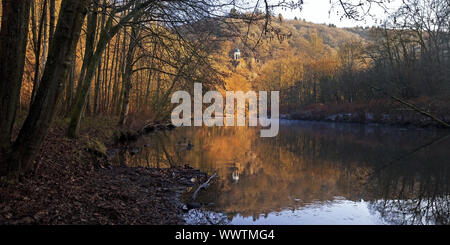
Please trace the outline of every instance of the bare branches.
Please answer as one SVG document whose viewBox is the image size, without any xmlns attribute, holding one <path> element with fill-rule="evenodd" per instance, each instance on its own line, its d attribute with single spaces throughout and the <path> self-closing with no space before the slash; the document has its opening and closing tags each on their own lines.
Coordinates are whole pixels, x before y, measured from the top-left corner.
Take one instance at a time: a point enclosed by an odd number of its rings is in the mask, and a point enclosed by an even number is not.
<svg viewBox="0 0 450 245">
<path fill-rule="evenodd" d="M 196 200 L 198 195 L 200 191 L 200 190 L 205 189 L 207 189 L 209 186 L 212 180 L 216 177 L 217 177 L 217 173 L 213 173 L 215 174 L 211 176 L 206 182 L 199 186 L 195 192 L 194 193 L 192 197 L 192 200 Z"/>
<path fill-rule="evenodd" d="M 337 10 L 338 15 L 342 9 L 343 13 L 340 18 L 353 19 L 359 21 L 364 21 L 368 17 L 377 18 L 372 12 L 374 8 L 378 8 L 388 14 L 390 4 L 395 1 L 391 0 L 331 0 L 332 6 L 333 9 Z"/>
</svg>

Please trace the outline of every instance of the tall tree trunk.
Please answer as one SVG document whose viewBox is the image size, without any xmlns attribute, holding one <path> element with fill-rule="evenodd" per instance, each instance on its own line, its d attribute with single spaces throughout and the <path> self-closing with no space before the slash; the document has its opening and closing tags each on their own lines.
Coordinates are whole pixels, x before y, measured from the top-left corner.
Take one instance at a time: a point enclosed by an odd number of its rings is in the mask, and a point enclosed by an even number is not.
<svg viewBox="0 0 450 245">
<path fill-rule="evenodd" d="M 53 38 L 55 26 L 55 21 L 56 23 L 55 17 L 56 7 L 55 0 L 50 0 L 49 13 L 49 45 L 50 47 L 53 39 Z"/>
<path fill-rule="evenodd" d="M 111 65 L 111 70 L 108 83 L 105 105 L 105 112 L 107 112 L 108 114 L 110 107 L 111 103 L 112 85 L 113 77 L 115 74 L 115 68 L 117 65 L 116 58 L 117 60 L 118 46 L 118 42 L 120 38 L 119 35 L 116 39 L 116 42 L 113 48 L 113 55 Z M 120 33 L 121 32 L 117 33 L 120 34 Z"/>
<path fill-rule="evenodd" d="M 127 33 L 125 28 L 124 27 L 123 34 L 123 40 L 121 54 L 119 69 L 119 76 L 118 74 L 119 79 L 122 79 L 123 75 L 123 74 L 125 71 L 124 66 L 125 68 L 126 52 L 126 45 L 128 38 L 128 33 Z M 120 115 L 121 110 L 122 106 L 123 96 L 123 90 L 124 90 L 123 86 L 119 86 L 121 87 L 117 90 L 118 92 L 117 102 L 116 104 L 115 113 Z"/>
<path fill-rule="evenodd" d="M 67 136 L 74 138 L 78 137 L 81 119 L 85 105 L 86 105 L 88 93 L 90 87 L 98 65 L 101 60 L 103 52 L 110 41 L 118 32 L 122 28 L 124 24 L 130 21 L 135 16 L 143 14 L 142 10 L 149 6 L 153 2 L 149 1 L 146 1 L 137 5 L 128 13 L 115 25 L 113 25 L 113 21 L 115 13 L 113 12 L 110 17 L 109 17 L 104 29 L 101 34 L 94 54 L 88 63 L 85 77 L 83 83 L 79 85 L 81 89 L 77 89 L 77 94 L 76 96 L 70 123 L 67 132 Z M 136 2 L 132 1 L 128 3 L 130 7 Z"/>
<path fill-rule="evenodd" d="M 31 0 L 2 0 L 2 21 L 0 33 L 0 149 L 7 148 L 11 145 L 11 134 L 14 123 L 17 110 L 20 100 L 20 92 L 25 60 L 30 9 Z"/>
<path fill-rule="evenodd" d="M 82 86 L 86 72 L 87 66 L 94 53 L 94 48 L 96 36 L 97 22 L 97 13 L 95 10 L 94 12 L 89 14 L 87 20 L 86 41 L 85 40 L 86 45 L 84 55 L 83 62 L 80 74 L 78 81 L 78 86 L 77 90 L 80 90 Z"/>
<path fill-rule="evenodd" d="M 7 168 L 0 171 L 0 174 L 15 177 L 32 169 L 35 158 L 42 144 L 55 113 L 58 102 L 63 86 L 71 65 L 71 61 L 76 48 L 85 16 L 87 12 L 87 7 L 89 0 L 62 0 L 60 13 L 58 22 L 50 49 L 47 63 L 45 67 L 41 83 L 34 102 L 27 117 L 10 154 L 7 161 Z"/>
<path fill-rule="evenodd" d="M 43 31 L 45 32 L 44 27 L 46 21 L 47 11 L 47 0 L 45 0 L 42 7 L 42 11 L 39 22 L 39 27 L 37 37 L 33 37 L 34 41 L 35 66 L 33 86 L 30 102 L 30 107 L 34 100 L 37 90 L 39 86 L 40 76 L 41 59 L 40 56 L 42 43 L 42 39 Z M 44 57 L 45 55 L 45 51 L 43 55 Z M 45 39 L 44 37 L 44 41 L 45 43 Z"/>
<path fill-rule="evenodd" d="M 96 81 L 94 89 L 94 108 L 93 108 L 95 115 L 98 111 L 99 99 L 99 88 L 101 80 L 102 63 L 101 65 L 101 62 L 98 66 L 97 70 Z M 102 13 L 102 17 L 100 23 L 100 30 L 104 30 L 103 29 L 105 25 L 106 15 Z M 99 35 L 102 33 L 98 32 L 98 36 Z M 106 4 L 105 0 L 103 3 Z"/>
<path fill-rule="evenodd" d="M 131 78 L 133 74 L 133 69 L 135 49 L 138 41 L 138 30 L 134 27 L 132 27 L 132 33 L 130 37 L 130 42 L 128 50 L 126 57 L 125 71 L 123 74 L 123 81 L 122 79 L 124 91 L 123 96 L 122 108 L 120 114 L 119 125 L 124 125 L 126 122 L 129 110 L 130 92 L 132 87 L 132 83 Z"/>
<path fill-rule="evenodd" d="M 111 47 L 110 41 L 107 46 L 107 50 L 106 51 L 104 65 L 106 69 L 103 69 L 102 81 L 101 84 L 102 90 L 99 90 L 103 92 L 99 94 L 99 107 L 102 108 L 103 111 L 105 107 L 105 103 L 107 92 L 107 81 L 110 59 L 110 45 Z M 103 97 L 103 101 L 102 99 Z"/>
<path fill-rule="evenodd" d="M 72 62 L 70 71 L 68 76 L 68 80 L 66 86 L 66 98 L 64 112 L 63 116 L 67 116 L 71 106 L 73 98 L 74 85 L 75 73 L 76 58 L 76 54 L 74 52 L 74 57 L 72 58 Z"/>
<path fill-rule="evenodd" d="M 119 31 L 117 38 L 117 56 L 115 68 L 114 73 L 114 80 L 113 93 L 111 103 L 111 113 L 115 114 L 117 111 L 117 102 L 120 96 L 119 93 L 119 79 L 120 81 L 119 74 L 119 69 L 122 63 L 122 53 L 120 47 L 121 34 Z"/>
<path fill-rule="evenodd" d="M 96 81 L 94 87 L 94 109 L 93 107 L 94 114 L 97 114 L 99 111 L 99 103 L 100 97 L 99 99 L 100 93 L 100 88 L 102 69 L 102 65 L 101 62 L 98 66 L 97 70 Z"/>
</svg>

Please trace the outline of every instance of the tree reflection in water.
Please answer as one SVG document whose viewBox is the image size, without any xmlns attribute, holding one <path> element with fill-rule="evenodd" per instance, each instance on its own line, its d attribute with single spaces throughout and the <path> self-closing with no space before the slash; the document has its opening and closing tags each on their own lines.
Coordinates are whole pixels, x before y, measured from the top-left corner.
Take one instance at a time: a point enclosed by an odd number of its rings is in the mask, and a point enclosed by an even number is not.
<svg viewBox="0 0 450 245">
<path fill-rule="evenodd" d="M 185 215 L 185 219 L 188 224 L 205 225 L 227 225 L 229 222 L 229 218 L 224 214 L 206 210 L 191 210 Z"/>
<path fill-rule="evenodd" d="M 395 224 L 449 224 L 449 165 L 448 139 L 418 152 L 407 158 L 402 157 L 422 145 L 442 136 L 443 131 L 416 130 L 408 131 L 397 128 L 343 124 L 300 122 L 283 122 L 280 129 L 280 135 L 276 138 L 260 138 L 258 129 L 246 128 L 181 128 L 172 132 L 146 136 L 140 139 L 134 146 L 144 148 L 140 154 L 125 153 L 121 158 L 130 166 L 168 167 L 187 164 L 210 173 L 218 172 L 220 180 L 199 196 L 199 202 L 215 204 L 202 211 L 190 212 L 195 218 L 205 224 L 217 222 L 232 222 L 235 217 L 250 217 L 255 221 L 266 218 L 273 213 L 307 210 L 311 205 L 327 205 L 336 201 L 338 197 L 356 203 L 367 203 L 367 209 L 385 222 Z M 330 223 L 339 223 L 339 220 L 331 220 Z"/>
<path fill-rule="evenodd" d="M 450 224 L 449 186 L 450 168 L 447 156 L 445 158 L 445 151 L 442 147 L 442 154 L 436 154 L 430 155 L 430 151 L 419 155 L 425 159 L 430 158 L 421 162 L 413 160 L 401 161 L 377 173 L 376 176 L 371 176 L 368 188 L 374 196 L 380 198 L 370 203 L 370 208 L 379 212 L 386 221 L 393 224 L 411 225 L 434 224 Z M 431 152 L 435 152 L 439 149 L 432 149 Z M 445 143 L 443 146 L 448 147 Z M 435 146 L 438 148 L 442 146 Z"/>
</svg>

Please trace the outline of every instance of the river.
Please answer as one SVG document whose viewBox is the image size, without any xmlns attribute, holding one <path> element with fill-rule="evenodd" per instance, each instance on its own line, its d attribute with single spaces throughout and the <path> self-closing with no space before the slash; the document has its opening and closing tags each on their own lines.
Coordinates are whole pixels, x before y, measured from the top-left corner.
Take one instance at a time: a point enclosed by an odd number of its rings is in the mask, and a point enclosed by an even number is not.
<svg viewBox="0 0 450 245">
<path fill-rule="evenodd" d="M 187 164 L 210 174 L 217 172 L 218 177 L 206 191 L 202 191 L 197 200 L 205 206 L 200 209 L 190 210 L 185 216 L 187 224 L 232 224 L 243 225 L 278 224 L 282 225 L 399 224 L 450 224 L 450 139 L 448 130 L 410 129 L 397 127 L 340 123 L 329 123 L 281 120 L 279 137 L 273 138 L 260 138 L 260 129 L 244 127 L 182 128 L 171 131 L 147 135 L 138 140 L 129 151 L 122 151 L 114 161 L 118 164 L 125 164 L 129 166 L 164 167 Z M 184 197 L 187 203 L 193 192 L 189 192 Z"/>
</svg>

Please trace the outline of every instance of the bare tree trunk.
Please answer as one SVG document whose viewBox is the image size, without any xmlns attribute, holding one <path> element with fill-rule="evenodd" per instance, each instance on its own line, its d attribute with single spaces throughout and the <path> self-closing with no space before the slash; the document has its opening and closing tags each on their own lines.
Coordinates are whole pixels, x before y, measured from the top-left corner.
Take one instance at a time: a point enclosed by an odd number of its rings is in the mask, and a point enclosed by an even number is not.
<svg viewBox="0 0 450 245">
<path fill-rule="evenodd" d="M 80 34 L 83 21 L 87 12 L 87 5 L 90 0 L 63 0 L 61 4 L 61 8 L 58 22 L 52 44 L 39 89 L 34 102 L 27 117 L 10 154 L 7 161 L 7 168 L 0 171 L 0 175 L 7 175 L 11 177 L 16 177 L 23 173 L 32 169 L 35 158 L 42 144 L 55 113 L 62 89 L 69 70 L 71 66 L 71 61 L 75 51 Z"/>
<path fill-rule="evenodd" d="M 103 92 L 99 94 L 99 107 L 101 107 L 104 112 L 105 106 L 105 102 L 107 98 L 107 81 L 110 60 L 110 49 L 111 43 L 109 42 L 107 46 L 107 48 L 105 56 L 105 65 L 106 69 L 103 70 L 103 74 L 102 77 L 103 77 L 101 85 L 102 89 L 101 88 L 100 92 Z"/>
<path fill-rule="evenodd" d="M 11 134 L 14 123 L 17 110 L 20 100 L 20 90 L 22 83 L 22 78 L 24 69 L 27 41 L 28 27 L 30 11 L 30 0 L 24 0 L 20 1 L 14 0 L 2 0 L 2 21 L 0 33 L 0 122 L 0 149 L 9 147 L 11 143 Z"/>
<path fill-rule="evenodd" d="M 78 86 L 77 90 L 81 89 L 86 72 L 87 66 L 89 61 L 92 57 L 94 52 L 94 46 L 96 37 L 97 21 L 97 14 L 94 10 L 94 12 L 89 14 L 87 20 L 86 40 L 86 44 L 82 66 L 79 79 L 78 80 Z"/>
<path fill-rule="evenodd" d="M 115 74 L 115 68 L 117 65 L 117 61 L 118 46 L 119 48 L 118 42 L 120 38 L 119 35 L 113 48 L 113 55 L 111 63 L 111 70 L 108 83 L 106 98 L 105 105 L 105 112 L 109 113 L 110 109 L 111 102 L 112 90 L 113 77 Z M 117 33 L 120 34 L 120 33 L 121 32 Z"/>
<path fill-rule="evenodd" d="M 128 38 L 127 40 L 128 35 L 125 28 L 124 29 L 124 34 L 122 46 L 120 63 L 119 68 L 119 74 L 121 74 L 122 76 L 119 75 L 120 79 L 123 76 L 125 64 L 126 56 L 126 45 Z M 121 87 L 117 90 L 118 92 L 117 102 L 116 104 L 115 113 L 120 114 L 122 106 L 123 96 L 123 90 L 124 90 L 123 86 L 119 86 Z"/>
<path fill-rule="evenodd" d="M 101 62 L 98 66 L 97 70 L 97 74 L 95 86 L 94 91 L 94 107 L 93 109 L 95 114 L 98 113 L 99 99 L 99 89 L 101 78 L 102 65 Z M 105 23 L 105 18 L 107 17 L 103 14 L 101 19 L 100 30 L 103 30 Z"/>
<path fill-rule="evenodd" d="M 143 14 L 141 10 L 148 6 L 153 2 L 149 1 L 145 1 L 144 3 L 141 3 L 136 6 L 128 13 L 115 25 L 113 25 L 113 17 L 116 13 L 112 13 L 107 22 L 104 29 L 101 34 L 94 54 L 90 60 L 87 68 L 83 83 L 79 85 L 80 89 L 77 90 L 77 94 L 76 96 L 70 123 L 67 131 L 67 135 L 72 138 L 76 138 L 78 136 L 82 113 L 87 101 L 88 92 L 90 87 L 97 67 L 102 58 L 102 54 L 110 40 L 117 34 L 124 24 L 128 22 L 137 15 L 141 15 Z M 129 3 L 134 4 L 134 1 Z"/>
<path fill-rule="evenodd" d="M 111 113 L 116 113 L 117 103 L 117 101 L 120 96 L 118 93 L 119 89 L 119 69 L 121 62 L 122 58 L 122 54 L 120 48 L 120 42 L 121 38 L 120 34 L 121 34 L 119 31 L 117 38 L 116 48 L 117 50 L 117 58 L 115 62 L 116 63 L 114 71 L 114 83 L 112 95 L 111 106 Z"/>
<path fill-rule="evenodd" d="M 56 11 L 55 0 L 50 0 L 49 13 L 49 45 L 50 47 L 53 39 L 53 38 L 55 26 L 55 13 Z"/>
<path fill-rule="evenodd" d="M 37 90 L 39 86 L 40 76 L 41 58 L 40 58 L 42 42 L 42 38 L 43 32 L 47 31 L 43 29 L 46 24 L 47 8 L 47 0 L 45 0 L 42 7 L 42 11 L 39 22 L 39 27 L 37 37 L 32 37 L 34 38 L 34 42 L 35 48 L 34 46 L 35 60 L 35 72 L 34 76 L 33 87 L 30 102 L 30 107 L 34 100 Z M 43 56 L 45 56 L 45 52 L 44 51 Z M 45 39 L 44 37 L 44 41 L 45 43 Z"/>
<path fill-rule="evenodd" d="M 102 68 L 102 64 L 100 63 L 98 66 L 97 71 L 96 80 L 94 88 L 94 106 L 93 110 L 96 115 L 99 111 L 99 100 L 101 77 L 102 71 L 101 73 Z"/>
<path fill-rule="evenodd" d="M 64 115 L 67 116 L 67 113 L 70 111 L 71 103 L 72 105 L 74 87 L 75 71 L 76 59 L 76 55 L 75 53 L 73 59 L 72 57 L 72 62 L 70 71 L 68 76 L 68 80 L 66 86 L 66 98 L 64 111 Z"/>
<path fill-rule="evenodd" d="M 124 90 L 123 95 L 122 109 L 120 114 L 119 125 L 124 125 L 126 122 L 129 110 L 130 92 L 132 87 L 132 83 L 131 78 L 133 74 L 133 69 L 135 50 L 138 40 L 138 30 L 133 25 L 132 29 L 132 33 L 130 37 L 130 42 L 128 50 L 126 57 L 125 71 L 123 74 L 123 86 Z"/>
</svg>

